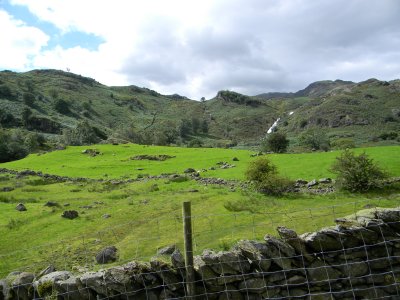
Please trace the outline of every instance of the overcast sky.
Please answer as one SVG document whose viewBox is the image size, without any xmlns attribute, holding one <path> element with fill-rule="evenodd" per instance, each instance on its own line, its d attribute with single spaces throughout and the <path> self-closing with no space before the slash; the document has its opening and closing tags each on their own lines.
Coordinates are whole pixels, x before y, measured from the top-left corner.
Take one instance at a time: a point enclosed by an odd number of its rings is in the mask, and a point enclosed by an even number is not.
<svg viewBox="0 0 400 300">
<path fill-rule="evenodd" d="M 0 69 L 23 71 L 40 68 L 56 68 L 91 77 L 104 84 L 111 85 L 136 85 L 153 89 L 165 94 L 177 93 L 197 100 L 204 96 L 208 99 L 216 95 L 218 90 L 227 89 L 251 95 L 272 91 L 296 91 L 317 80 L 336 79 L 359 81 L 374 77 L 383 80 L 400 79 L 400 0 L 154 0 L 0 0 Z"/>
</svg>

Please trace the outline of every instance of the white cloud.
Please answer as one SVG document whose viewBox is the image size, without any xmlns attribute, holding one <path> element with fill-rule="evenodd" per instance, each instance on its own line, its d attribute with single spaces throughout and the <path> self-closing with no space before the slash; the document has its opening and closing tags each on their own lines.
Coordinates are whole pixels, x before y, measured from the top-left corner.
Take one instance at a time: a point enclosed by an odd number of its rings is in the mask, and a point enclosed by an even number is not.
<svg viewBox="0 0 400 300">
<path fill-rule="evenodd" d="M 0 68 L 7 69 L 25 70 L 32 67 L 30 58 L 40 53 L 41 48 L 47 45 L 49 37 L 39 29 L 28 26 L 23 22 L 15 19 L 6 12 L 0 9 L 1 44 L 0 49 Z"/>
<path fill-rule="evenodd" d="M 80 47 L 65 49 L 59 46 L 41 53 L 33 52 L 32 67 L 70 68 L 73 72 L 92 77 L 106 84 L 120 85 L 133 84 L 149 87 L 166 94 L 177 93 L 197 99 L 203 96 L 210 98 L 220 89 L 232 89 L 249 94 L 271 91 L 293 91 L 303 88 L 312 81 L 330 79 L 362 80 L 371 77 L 375 77 L 386 80 L 400 77 L 400 2 L 396 0 L 338 0 L 334 1 L 314 0 L 206 0 L 198 1 L 176 0 L 154 0 L 142 1 L 120 0 L 108 1 L 86 0 L 11 0 L 12 4 L 24 5 L 41 20 L 51 22 L 63 32 L 78 31 L 99 36 L 104 42 L 93 52 Z"/>
</svg>

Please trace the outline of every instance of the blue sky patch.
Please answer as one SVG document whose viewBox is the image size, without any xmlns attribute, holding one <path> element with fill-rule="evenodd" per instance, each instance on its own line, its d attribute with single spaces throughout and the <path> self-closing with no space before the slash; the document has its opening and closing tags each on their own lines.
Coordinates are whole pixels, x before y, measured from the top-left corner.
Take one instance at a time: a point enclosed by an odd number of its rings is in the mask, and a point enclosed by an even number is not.
<svg viewBox="0 0 400 300">
<path fill-rule="evenodd" d="M 49 40 L 47 46 L 42 50 L 47 50 L 52 49 L 58 45 L 65 49 L 66 49 L 78 46 L 92 51 L 97 49 L 100 44 L 105 41 L 101 38 L 92 34 L 88 34 L 83 32 L 75 31 L 68 32 L 63 34 L 61 30 L 49 22 L 41 20 L 34 15 L 23 5 L 11 5 L 8 1 L 0 0 L 0 9 L 5 10 L 8 14 L 12 15 L 14 19 L 22 21 L 29 26 L 35 27 L 39 29 L 49 36 Z"/>
</svg>

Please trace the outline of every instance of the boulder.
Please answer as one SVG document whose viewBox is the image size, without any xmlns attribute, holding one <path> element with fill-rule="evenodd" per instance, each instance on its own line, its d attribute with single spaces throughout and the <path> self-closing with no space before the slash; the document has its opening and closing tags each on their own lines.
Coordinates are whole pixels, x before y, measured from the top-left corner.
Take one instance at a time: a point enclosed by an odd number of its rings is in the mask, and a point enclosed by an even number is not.
<svg viewBox="0 0 400 300">
<path fill-rule="evenodd" d="M 67 210 L 62 213 L 61 217 L 69 219 L 74 219 L 78 217 L 79 215 L 77 211 L 73 210 Z"/>
<path fill-rule="evenodd" d="M 18 211 L 22 211 L 20 212 L 24 211 L 27 211 L 27 209 L 23 203 L 19 203 L 16 207 L 15 209 Z"/>
<path fill-rule="evenodd" d="M 117 259 L 117 248 L 114 246 L 108 246 L 103 249 L 96 255 L 96 259 L 97 263 L 102 264 L 110 263 L 111 262 L 115 262 Z"/>
<path fill-rule="evenodd" d="M 184 173 L 195 173 L 196 171 L 196 170 L 192 168 L 188 168 L 184 170 Z"/>
</svg>

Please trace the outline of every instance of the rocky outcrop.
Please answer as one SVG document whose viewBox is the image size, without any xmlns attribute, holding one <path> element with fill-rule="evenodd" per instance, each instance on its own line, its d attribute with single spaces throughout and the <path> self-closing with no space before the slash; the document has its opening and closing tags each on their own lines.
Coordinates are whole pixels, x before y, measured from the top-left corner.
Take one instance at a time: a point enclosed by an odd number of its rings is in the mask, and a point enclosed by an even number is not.
<svg viewBox="0 0 400 300">
<path fill-rule="evenodd" d="M 355 215 L 336 219 L 336 225 L 319 231 L 300 235 L 288 228 L 278 227 L 279 238 L 267 234 L 263 241 L 242 240 L 235 245 L 231 251 L 216 252 L 208 249 L 194 258 L 196 299 L 352 299 L 398 299 L 400 294 L 400 286 L 398 282 L 400 275 L 400 208 L 390 209 L 375 209 L 362 210 Z M 93 272 L 74 274 L 68 271 L 57 271 L 43 272 L 41 276 L 36 277 L 30 273 L 12 273 L 5 279 L 0 281 L 0 299 L 27 299 L 53 297 L 60 299 L 185 299 L 185 275 L 184 258 L 177 248 L 171 254 L 172 248 L 167 252 L 172 262 L 165 262 L 165 254 L 146 263 L 134 262 Z"/>
</svg>

